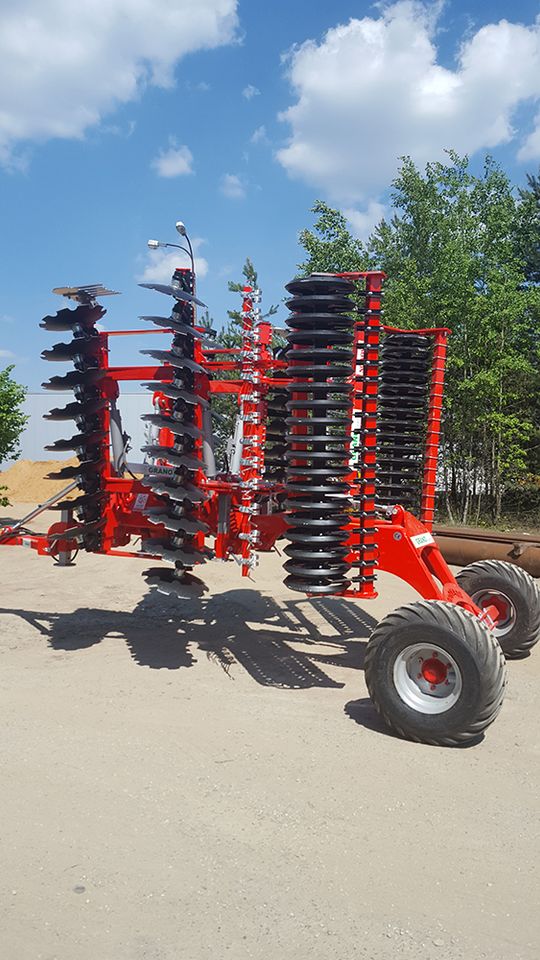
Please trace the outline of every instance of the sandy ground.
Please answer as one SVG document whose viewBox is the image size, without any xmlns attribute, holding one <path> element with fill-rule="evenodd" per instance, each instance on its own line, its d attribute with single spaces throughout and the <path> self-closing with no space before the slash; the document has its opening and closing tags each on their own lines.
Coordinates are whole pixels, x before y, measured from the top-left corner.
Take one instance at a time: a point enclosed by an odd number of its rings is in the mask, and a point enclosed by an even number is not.
<svg viewBox="0 0 540 960">
<path fill-rule="evenodd" d="M 16 461 L 0 473 L 0 491 L 6 495 L 10 502 L 22 502 L 43 503 L 47 500 L 63 490 L 71 481 L 66 479 L 56 480 L 47 478 L 49 473 L 56 472 L 67 466 L 79 464 L 76 457 L 71 459 L 38 461 L 24 460 Z M 75 497 L 76 493 L 67 494 L 67 499 Z"/>
<path fill-rule="evenodd" d="M 540 655 L 510 665 L 510 687 L 503 712 L 480 745 L 464 750 L 437 749 L 400 741 L 383 731 L 368 701 L 361 667 L 366 638 L 378 618 L 413 595 L 398 581 L 382 577 L 380 599 L 360 607 L 337 599 L 312 603 L 283 588 L 279 557 L 264 557 L 255 584 L 241 579 L 237 567 L 212 563 L 203 572 L 210 589 L 207 600 L 185 603 L 150 594 L 140 574 L 146 562 L 85 556 L 65 570 L 23 548 L 1 550 L 2 766 L 1 897 L 2 960 L 368 960 L 481 960 L 538 960 L 540 953 L 538 808 Z"/>
</svg>

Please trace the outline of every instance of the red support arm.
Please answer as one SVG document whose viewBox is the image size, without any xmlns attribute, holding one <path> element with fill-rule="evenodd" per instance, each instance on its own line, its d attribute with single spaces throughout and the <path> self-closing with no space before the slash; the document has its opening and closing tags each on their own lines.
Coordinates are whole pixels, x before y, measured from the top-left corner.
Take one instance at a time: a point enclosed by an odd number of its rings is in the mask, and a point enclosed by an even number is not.
<svg viewBox="0 0 540 960">
<path fill-rule="evenodd" d="M 432 530 L 434 518 L 438 459 L 440 439 L 444 380 L 448 332 L 447 328 L 434 331 L 435 339 L 433 355 L 428 418 L 426 436 L 420 518 L 427 529 Z"/>
</svg>

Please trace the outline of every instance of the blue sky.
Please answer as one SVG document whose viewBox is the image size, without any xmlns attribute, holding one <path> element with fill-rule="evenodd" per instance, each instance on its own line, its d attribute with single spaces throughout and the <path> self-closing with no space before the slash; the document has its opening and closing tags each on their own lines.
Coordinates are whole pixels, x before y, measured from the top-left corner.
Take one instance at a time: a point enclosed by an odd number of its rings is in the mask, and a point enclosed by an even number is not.
<svg viewBox="0 0 540 960">
<path fill-rule="evenodd" d="M 518 184 L 540 164 L 540 8 L 537 2 L 472 2 L 373 4 L 340 0 L 330 3 L 239 0 L 85 0 L 82 12 L 69 0 L 0 0 L 0 189 L 3 230 L 0 295 L 0 363 L 16 362 L 16 377 L 35 390 L 51 371 L 38 357 L 51 338 L 37 327 L 41 317 L 62 305 L 50 292 L 54 285 L 100 281 L 123 293 L 108 303 L 107 328 L 138 327 L 137 315 L 162 306 L 157 295 L 137 288 L 137 278 L 163 275 L 171 265 L 145 247 L 148 237 L 175 240 L 174 221 L 182 217 L 195 239 L 200 265 L 199 291 L 219 326 L 235 299 L 227 291 L 227 280 L 237 279 L 247 254 L 257 266 L 266 306 L 279 300 L 301 257 L 297 231 L 313 222 L 309 209 L 318 196 L 346 210 L 354 229 L 362 235 L 384 209 L 399 154 L 411 153 L 419 163 L 440 158 L 445 147 L 455 147 L 480 163 L 486 150 L 494 154 Z M 122 361 L 137 362 L 137 345 L 130 339 L 123 344 Z"/>
</svg>

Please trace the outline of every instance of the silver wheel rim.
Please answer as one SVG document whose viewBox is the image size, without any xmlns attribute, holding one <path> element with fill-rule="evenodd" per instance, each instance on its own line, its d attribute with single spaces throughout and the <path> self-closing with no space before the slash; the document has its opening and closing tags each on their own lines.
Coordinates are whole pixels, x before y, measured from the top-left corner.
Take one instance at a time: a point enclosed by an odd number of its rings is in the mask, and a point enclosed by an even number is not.
<svg viewBox="0 0 540 960">
<path fill-rule="evenodd" d="M 402 701 L 413 710 L 430 715 L 441 714 L 451 709 L 458 702 L 462 689 L 462 674 L 454 658 L 440 647 L 421 642 L 404 648 L 398 655 L 394 664 L 393 677 L 396 690 Z"/>
<path fill-rule="evenodd" d="M 517 620 L 517 616 L 514 604 L 508 596 L 501 591 L 493 589 L 484 589 L 477 592 L 470 597 L 476 605 L 482 609 L 487 609 L 490 605 L 494 605 L 498 608 L 502 608 L 507 607 L 505 613 L 496 621 L 492 630 L 496 637 L 502 637 L 508 634 L 515 626 Z"/>
</svg>

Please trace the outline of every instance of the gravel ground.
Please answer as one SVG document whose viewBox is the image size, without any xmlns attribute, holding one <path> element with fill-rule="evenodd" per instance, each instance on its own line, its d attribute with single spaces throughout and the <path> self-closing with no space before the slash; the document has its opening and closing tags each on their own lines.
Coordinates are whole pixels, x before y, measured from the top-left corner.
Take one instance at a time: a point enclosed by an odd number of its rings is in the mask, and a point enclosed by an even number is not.
<svg viewBox="0 0 540 960">
<path fill-rule="evenodd" d="M 538 725 L 540 654 L 509 665 L 510 683 L 505 707 L 481 744 L 456 751 L 403 742 L 384 731 L 369 703 L 361 669 L 366 638 L 380 616 L 414 596 L 397 579 L 381 576 L 379 599 L 362 605 L 333 600 L 311 602 L 283 588 L 280 558 L 264 556 L 255 582 L 242 580 L 236 566 L 212 563 L 203 572 L 209 591 L 205 600 L 183 603 L 149 593 L 140 573 L 148 563 L 85 555 L 65 570 L 27 550 L 5 548 L 0 555 L 2 570 L 1 632 L 3 727 L 1 878 L 2 959 L 17 960 L 368 960 L 538 960 L 540 949 L 538 898 Z"/>
</svg>

